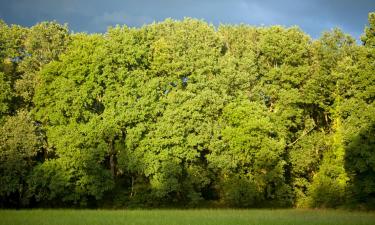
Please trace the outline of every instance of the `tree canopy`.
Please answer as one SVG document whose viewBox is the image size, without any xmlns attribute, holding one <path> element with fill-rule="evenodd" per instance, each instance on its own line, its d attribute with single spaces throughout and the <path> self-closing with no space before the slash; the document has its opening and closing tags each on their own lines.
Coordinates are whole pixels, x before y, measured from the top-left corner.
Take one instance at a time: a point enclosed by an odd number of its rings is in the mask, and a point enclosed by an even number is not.
<svg viewBox="0 0 375 225">
<path fill-rule="evenodd" d="M 170 19 L 138 28 L 123 26 L 111 27 L 103 34 L 70 33 L 67 25 L 44 21 L 30 28 L 0 23 L 0 207 L 164 207 L 293 207 L 375 207 L 375 35 L 375 13 L 369 13 L 369 24 L 364 30 L 360 44 L 339 29 L 326 32 L 315 41 L 297 27 L 257 27 L 246 25 L 222 25 L 215 27 L 203 21 L 189 18 L 179 21 Z"/>
</svg>

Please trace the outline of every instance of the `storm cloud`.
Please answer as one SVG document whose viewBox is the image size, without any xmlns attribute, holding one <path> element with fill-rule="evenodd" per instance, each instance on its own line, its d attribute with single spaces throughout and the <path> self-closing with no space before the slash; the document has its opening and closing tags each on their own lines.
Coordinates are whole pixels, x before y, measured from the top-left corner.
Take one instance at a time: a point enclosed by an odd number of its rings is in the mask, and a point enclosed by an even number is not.
<svg viewBox="0 0 375 225">
<path fill-rule="evenodd" d="M 356 38 L 360 36 L 367 22 L 368 13 L 375 10 L 375 0 L 312 0 L 308 1 L 286 0 L 234 0 L 230 1 L 218 0 L 148 0 L 110 0 L 105 1 L 99 0 L 0 0 L 0 18 L 9 24 L 19 24 L 25 26 L 31 26 L 38 22 L 48 20 L 55 20 L 61 23 L 68 23 L 71 30 L 78 32 L 105 32 L 108 26 L 119 24 L 138 27 L 154 21 L 161 21 L 167 18 L 181 19 L 185 17 L 192 17 L 204 20 L 215 25 L 222 23 L 236 24 L 243 23 L 254 25 L 278 25 L 291 26 L 296 25 L 300 27 L 314 38 L 320 37 L 321 32 L 329 30 L 335 27 L 339 27 Z"/>
</svg>

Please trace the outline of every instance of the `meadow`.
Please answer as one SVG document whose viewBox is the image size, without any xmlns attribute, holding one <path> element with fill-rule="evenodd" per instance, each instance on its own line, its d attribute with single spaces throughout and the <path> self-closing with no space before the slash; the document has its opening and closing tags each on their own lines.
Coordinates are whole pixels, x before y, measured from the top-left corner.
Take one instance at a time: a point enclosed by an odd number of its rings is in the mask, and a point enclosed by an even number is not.
<svg viewBox="0 0 375 225">
<path fill-rule="evenodd" d="M 159 210 L 98 210 L 57 210 L 49 209 L 45 210 L 40 209 L 36 210 L 0 210 L 0 225 L 19 225 L 23 224 L 34 225 L 47 225 L 51 224 L 58 225 L 100 225 L 104 224 L 109 225 L 141 225 L 145 224 L 152 225 L 225 225 L 237 224 L 258 225 L 295 225 L 299 224 L 308 225 L 371 225 L 375 224 L 375 212 L 363 212 L 336 210 L 313 210 L 291 209 L 281 209 L 273 210 L 269 209 L 243 210 L 227 209 L 170 210 L 165 209 Z"/>
</svg>

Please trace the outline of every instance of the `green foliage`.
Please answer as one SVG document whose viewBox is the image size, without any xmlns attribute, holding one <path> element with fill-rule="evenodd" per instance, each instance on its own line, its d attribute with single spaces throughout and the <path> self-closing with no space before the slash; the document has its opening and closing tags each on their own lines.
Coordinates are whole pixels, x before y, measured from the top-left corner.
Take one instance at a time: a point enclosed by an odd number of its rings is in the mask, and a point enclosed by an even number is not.
<svg viewBox="0 0 375 225">
<path fill-rule="evenodd" d="M 7 117 L 4 123 L 0 129 L 0 191 L 1 206 L 4 204 L 15 205 L 27 204 L 27 196 L 25 196 L 28 187 L 26 181 L 28 175 L 35 164 L 35 159 L 38 149 L 38 138 L 36 133 L 36 129 L 28 113 L 24 111 L 20 111 L 16 116 Z"/>
<path fill-rule="evenodd" d="M 16 94 L 14 90 L 14 83 L 19 76 L 17 72 L 17 65 L 20 59 L 20 55 L 22 51 L 23 47 L 23 42 L 26 29 L 16 25 L 8 26 L 0 19 L 0 123 L 2 122 L 3 116 L 8 115 L 15 115 L 18 108 L 18 103 L 16 98 Z"/>
<path fill-rule="evenodd" d="M 347 183 L 349 179 L 345 170 L 344 165 L 341 144 L 335 143 L 331 147 L 333 150 L 333 152 L 326 152 L 320 165 L 318 173 L 314 175 L 311 185 L 308 189 L 308 205 L 312 207 L 336 207 L 344 204 L 347 200 Z M 332 137 L 335 139 L 340 137 Z"/>
<path fill-rule="evenodd" d="M 375 132 L 374 125 L 373 121 L 368 127 L 364 127 L 358 134 L 359 135 L 352 137 L 351 143 L 347 146 L 346 163 L 346 168 L 352 176 L 353 183 L 352 186 L 352 191 L 354 195 L 354 200 L 364 204 L 368 204 L 368 206 L 374 208 L 375 206 L 375 200 L 373 196 L 375 192 L 375 183 L 373 177 L 375 173 L 375 161 L 374 159 L 375 155 L 374 150 L 375 146 L 374 137 Z"/>
<path fill-rule="evenodd" d="M 115 134 L 109 120 L 103 120 L 101 99 L 103 94 L 103 89 L 100 77 L 102 73 L 100 63 L 104 55 L 99 49 L 103 42 L 103 37 L 99 35 L 88 36 L 81 34 L 77 34 L 68 48 L 67 53 L 61 56 L 61 61 L 50 63 L 40 74 L 41 83 L 37 88 L 37 92 L 34 99 L 35 107 L 35 116 L 44 126 L 48 140 L 47 151 L 51 151 L 57 158 L 48 159 L 34 170 L 30 182 L 37 200 L 51 200 L 59 199 L 63 202 L 85 205 L 90 197 L 101 199 L 104 192 L 111 189 L 113 182 L 110 171 L 106 170 L 106 157 L 111 153 L 109 147 Z M 99 52 L 94 54 L 95 49 Z"/>
<path fill-rule="evenodd" d="M 112 27 L 104 34 L 70 34 L 67 26 L 52 22 L 43 22 L 29 28 L 6 24 L 0 20 L 0 126 L 1 174 L 0 207 L 18 206 L 149 207 L 177 206 L 196 207 L 203 205 L 229 207 L 340 207 L 346 205 L 372 207 L 375 201 L 374 164 L 375 80 L 373 74 L 375 69 L 374 36 L 374 13 L 370 13 L 368 25 L 362 38 L 364 45 L 357 45 L 354 39 L 337 29 L 324 33 L 320 39 L 313 40 L 297 27 L 255 27 L 244 25 L 222 25 L 217 28 L 203 21 L 189 18 L 179 21 L 168 19 L 163 22 L 146 25 L 141 28 Z"/>
<path fill-rule="evenodd" d="M 236 206 L 239 206 L 237 200 L 243 191 L 245 185 L 249 186 L 249 190 L 253 196 L 248 196 L 249 200 L 244 206 L 254 205 L 257 199 L 277 200 L 283 197 L 279 195 L 281 190 L 285 188 L 284 166 L 287 163 L 281 159 L 284 153 L 285 141 L 280 134 L 280 130 L 274 122 L 273 116 L 263 105 L 240 98 L 239 100 L 227 105 L 223 112 L 222 131 L 218 136 L 211 153 L 208 158 L 213 167 L 221 169 L 222 178 L 224 183 L 231 182 L 234 186 L 228 185 L 224 185 L 223 190 L 225 196 L 229 195 L 230 201 L 234 201 Z M 239 176 L 236 182 L 232 182 L 233 177 Z M 238 186 L 238 190 L 234 189 Z M 237 197 L 232 195 L 239 195 Z M 240 201 L 247 201 L 243 199 Z"/>
<path fill-rule="evenodd" d="M 23 45 L 22 59 L 19 64 L 18 69 L 22 76 L 15 82 L 15 89 L 17 93 L 22 99 L 25 106 L 29 106 L 32 105 L 32 99 L 34 95 L 35 89 L 39 81 L 37 74 L 42 67 L 52 61 L 57 60 L 59 55 L 64 52 L 66 47 L 70 41 L 67 25 L 63 26 L 55 22 L 42 22 L 37 24 L 29 29 L 26 35 Z"/>
<path fill-rule="evenodd" d="M 315 175 L 319 169 L 323 155 L 323 154 L 329 150 L 328 142 L 326 133 L 321 132 L 312 132 L 305 136 L 299 141 L 294 144 L 290 150 L 288 160 L 290 164 L 293 189 L 295 193 L 296 205 L 300 207 L 306 206 L 306 196 L 308 195 L 307 190 L 309 189 Z"/>
<path fill-rule="evenodd" d="M 366 47 L 374 48 L 375 46 L 375 12 L 372 12 L 368 14 L 369 20 L 369 27 L 368 25 L 365 29 L 365 32 L 361 39 L 363 43 Z"/>
<path fill-rule="evenodd" d="M 7 80 L 4 73 L 2 72 L 0 72 L 0 113 L 0 121 L 2 120 L 2 116 L 9 111 L 9 102 L 11 101 L 13 93 L 12 92 L 11 86 L 10 84 L 11 82 Z"/>
</svg>

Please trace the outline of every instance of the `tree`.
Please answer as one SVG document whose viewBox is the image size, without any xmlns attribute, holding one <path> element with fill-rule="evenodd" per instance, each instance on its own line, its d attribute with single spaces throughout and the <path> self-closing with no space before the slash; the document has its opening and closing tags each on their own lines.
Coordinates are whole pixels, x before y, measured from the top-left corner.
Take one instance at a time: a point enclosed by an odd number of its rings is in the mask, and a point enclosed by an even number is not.
<svg viewBox="0 0 375 225">
<path fill-rule="evenodd" d="M 222 191 L 223 199 L 229 201 L 228 204 L 234 206 L 252 206 L 260 204 L 264 201 L 274 201 L 274 204 L 288 205 L 290 198 L 290 188 L 285 182 L 285 178 L 284 174 L 286 162 L 282 158 L 285 147 L 285 140 L 282 135 L 282 128 L 278 127 L 274 121 L 275 117 L 267 109 L 264 105 L 254 102 L 250 102 L 245 98 L 241 98 L 225 106 L 223 114 L 222 129 L 218 135 L 213 151 L 209 156 L 211 166 L 220 170 L 220 182 L 223 182 Z M 247 196 L 248 200 L 243 203 L 242 195 Z M 243 184 L 248 186 L 247 192 L 243 193 L 244 189 Z"/>
<path fill-rule="evenodd" d="M 18 66 L 18 70 L 21 75 L 20 79 L 17 80 L 15 84 L 15 89 L 18 96 L 22 97 L 24 107 L 32 107 L 32 99 L 39 79 L 37 74 L 42 67 L 52 61 L 57 60 L 60 54 L 64 52 L 70 41 L 69 31 L 67 25 L 61 25 L 56 22 L 42 22 L 37 24 L 29 29 L 23 43 L 22 55 L 19 56 L 21 59 Z"/>
<path fill-rule="evenodd" d="M 350 205 L 373 208 L 375 191 L 374 176 L 373 138 L 375 108 L 374 101 L 374 13 L 369 13 L 369 23 L 362 38 L 363 45 L 357 45 L 353 38 L 337 29 L 324 33 L 320 39 L 313 40 L 297 27 L 254 27 L 246 25 L 222 25 L 217 28 L 203 21 L 189 18 L 179 21 L 170 19 L 138 28 L 123 26 L 112 27 L 104 34 L 69 33 L 67 26 L 52 22 L 42 22 L 30 28 L 0 23 L 0 203 L 1 207 L 20 206 L 143 207 L 217 205 L 227 207 L 338 207 Z"/>
<path fill-rule="evenodd" d="M 4 123 L 0 128 L 0 184 L 0 197 L 2 206 L 17 206 L 26 205 L 28 198 L 27 194 L 28 188 L 26 181 L 29 174 L 34 165 L 38 149 L 38 137 L 36 133 L 36 128 L 28 113 L 24 111 L 20 111 L 16 116 L 7 117 Z"/>
<path fill-rule="evenodd" d="M 103 106 L 101 100 L 104 91 L 101 76 L 103 72 L 101 63 L 104 57 L 103 44 L 103 35 L 92 35 L 76 34 L 67 51 L 59 60 L 46 65 L 40 73 L 40 82 L 37 87 L 34 99 L 35 108 L 34 113 L 35 117 L 42 125 L 45 130 L 48 141 L 47 149 L 53 157 L 49 158 L 42 164 L 35 168 L 30 182 L 37 199 L 51 201 L 55 199 L 62 199 L 62 202 L 86 205 L 89 198 L 100 199 L 105 191 L 110 190 L 113 185 L 113 181 L 110 175 L 110 171 L 106 170 L 105 157 L 109 153 L 105 137 L 99 136 L 100 129 L 94 130 L 101 125 L 92 123 L 103 113 Z M 106 135 L 113 135 L 112 132 Z"/>
<path fill-rule="evenodd" d="M 325 60 L 331 58 L 331 62 L 325 65 L 330 66 L 329 74 L 332 79 L 331 83 L 330 104 L 326 104 L 329 110 L 329 120 L 331 121 L 329 143 L 328 141 L 329 150 L 324 153 L 318 173 L 314 177 L 312 184 L 309 191 L 311 199 L 310 205 L 314 206 L 327 206 L 332 207 L 345 204 L 353 200 L 350 186 L 353 181 L 353 170 L 346 161 L 348 156 L 354 153 L 348 151 L 352 137 L 357 135 L 361 127 L 366 127 L 368 123 L 372 124 L 373 103 L 371 91 L 374 80 L 369 72 L 371 67 L 368 60 L 364 58 L 368 53 L 367 49 L 353 45 L 354 41 L 350 38 L 335 30 L 329 39 L 327 35 L 324 40 L 331 49 L 325 53 Z"/>
<path fill-rule="evenodd" d="M 361 39 L 363 43 L 366 47 L 374 48 L 375 46 L 375 12 L 370 12 L 368 16 L 369 26 L 365 28 L 365 32 Z"/>
<path fill-rule="evenodd" d="M 9 105 L 12 98 L 13 93 L 11 87 L 10 81 L 8 81 L 4 73 L 2 72 L 0 72 L 0 114 L 0 124 L 1 124 L 3 117 L 8 111 L 10 107 Z"/>
<path fill-rule="evenodd" d="M 151 198 L 160 203 L 181 201 L 195 204 L 202 199 L 202 190 L 208 186 L 210 180 L 206 165 L 205 156 L 209 150 L 208 145 L 210 139 L 211 125 L 217 117 L 223 102 L 215 91 L 210 90 L 216 77 L 215 65 L 221 53 L 221 44 L 212 27 L 200 21 L 190 19 L 179 22 L 168 20 L 162 23 L 149 26 L 144 28 L 151 41 L 149 52 L 149 60 L 146 64 L 146 75 L 139 71 L 129 72 L 125 86 L 129 82 L 133 83 L 137 76 L 141 76 L 140 87 L 133 85 L 133 90 L 136 94 L 137 99 L 132 102 L 133 110 L 125 109 L 129 118 L 133 118 L 135 108 L 140 118 L 131 123 L 128 122 L 126 144 L 126 150 L 120 153 L 120 164 L 127 166 L 122 168 L 135 173 L 142 174 Z M 122 104 L 126 103 L 124 98 L 118 98 Z M 203 177 L 197 178 L 198 172 Z M 123 94 L 129 92 L 124 90 Z"/>
<path fill-rule="evenodd" d="M 14 89 L 14 84 L 19 77 L 19 75 L 17 71 L 17 67 L 22 55 L 23 43 L 24 37 L 27 32 L 26 29 L 16 25 L 9 26 L 5 24 L 1 19 L 0 22 L 0 86 L 0 125 L 3 119 L 2 117 L 6 115 L 15 115 L 18 108 L 19 102 L 17 98 Z"/>
</svg>

